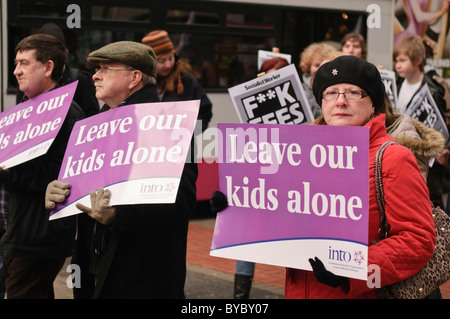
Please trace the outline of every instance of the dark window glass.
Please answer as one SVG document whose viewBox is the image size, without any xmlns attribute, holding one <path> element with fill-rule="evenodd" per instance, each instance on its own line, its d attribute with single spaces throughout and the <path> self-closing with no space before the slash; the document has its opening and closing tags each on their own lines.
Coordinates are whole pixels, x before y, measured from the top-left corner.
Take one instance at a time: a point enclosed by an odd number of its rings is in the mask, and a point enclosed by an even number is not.
<svg viewBox="0 0 450 319">
<path fill-rule="evenodd" d="M 278 47 L 281 53 L 291 54 L 293 65 L 298 66 L 300 54 L 304 48 L 313 42 L 328 41 L 338 47 L 340 40 L 347 33 L 353 31 L 366 35 L 367 29 L 365 22 L 367 12 L 347 12 L 283 6 L 236 3 L 217 1 L 192 1 L 188 0 L 170 1 L 162 0 L 142 1 L 98 0 L 92 1 L 82 0 L 75 2 L 81 8 L 81 29 L 69 29 L 65 23 L 69 14 L 66 9 L 70 2 L 59 0 L 8 0 L 8 36 L 7 40 L 8 64 L 8 88 L 11 93 L 17 85 L 14 75 L 14 48 L 21 39 L 38 31 L 43 24 L 53 22 L 61 26 L 66 38 L 66 45 L 69 51 L 68 63 L 72 67 L 88 69 L 86 58 L 89 53 L 111 42 L 126 40 L 139 42 L 150 31 L 160 29 L 168 31 L 179 56 L 189 60 L 192 66 L 194 75 L 207 90 L 217 89 L 223 92 L 228 88 L 257 77 L 257 50 L 270 50 L 274 47 Z"/>
<path fill-rule="evenodd" d="M 103 6 L 93 5 L 92 8 L 92 19 L 95 20 L 121 21 L 142 22 L 150 22 L 151 13 L 149 8 L 140 8 L 112 6 Z"/>
<path fill-rule="evenodd" d="M 21 0 L 17 1 L 18 15 L 26 17 L 46 17 L 61 18 L 67 16 L 67 7 L 70 3 L 47 1 L 34 1 Z M 8 5 L 13 4 L 13 1 L 8 1 Z"/>
<path fill-rule="evenodd" d="M 255 13 L 227 13 L 226 16 L 226 26 L 229 27 L 244 28 L 267 29 L 275 29 L 275 16 L 263 15 Z"/>
<path fill-rule="evenodd" d="M 207 25 L 214 26 L 212 25 L 218 26 L 220 23 L 220 16 L 218 13 L 204 12 L 194 11 L 172 10 L 167 10 L 167 24 L 176 24 L 199 25 Z"/>
<path fill-rule="evenodd" d="M 204 88 L 227 88 L 241 83 L 256 77 L 258 72 L 257 67 L 257 50 L 270 50 L 275 43 L 275 38 L 260 37 L 252 36 L 227 36 L 196 34 L 170 34 L 176 48 L 179 56 L 188 60 L 193 68 L 193 73 Z"/>
</svg>

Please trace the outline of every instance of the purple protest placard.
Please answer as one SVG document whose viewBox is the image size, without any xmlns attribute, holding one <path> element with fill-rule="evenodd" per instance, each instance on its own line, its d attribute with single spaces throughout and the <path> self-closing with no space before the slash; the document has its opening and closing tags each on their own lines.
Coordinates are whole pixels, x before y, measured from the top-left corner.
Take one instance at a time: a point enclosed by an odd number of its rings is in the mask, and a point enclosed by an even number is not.
<svg viewBox="0 0 450 319">
<path fill-rule="evenodd" d="M 71 104 L 78 81 L 77 81 L 64 86 L 44 93 L 17 105 L 0 114 L 0 167 L 4 168 L 9 168 L 33 159 L 46 153 L 57 135 L 63 123 Z"/>
<path fill-rule="evenodd" d="M 197 117 L 200 101 L 189 101 L 139 104 L 120 107 L 77 122 L 70 137 L 58 180 L 72 185 L 70 194 L 62 205 L 57 205 L 50 215 L 50 220 L 81 213 L 74 205 L 79 202 L 90 207 L 89 192 L 100 187 L 108 188 L 112 193 L 110 205 L 156 203 L 174 203 L 186 157 L 188 153 Z"/>
<path fill-rule="evenodd" d="M 217 215 L 211 250 L 212 256 L 311 270 L 308 258 L 319 257 L 327 269 L 339 275 L 362 279 L 367 279 L 368 201 L 369 184 L 368 155 L 369 127 L 342 127 L 305 125 L 219 124 L 219 177 L 221 191 L 227 195 L 229 207 Z"/>
</svg>

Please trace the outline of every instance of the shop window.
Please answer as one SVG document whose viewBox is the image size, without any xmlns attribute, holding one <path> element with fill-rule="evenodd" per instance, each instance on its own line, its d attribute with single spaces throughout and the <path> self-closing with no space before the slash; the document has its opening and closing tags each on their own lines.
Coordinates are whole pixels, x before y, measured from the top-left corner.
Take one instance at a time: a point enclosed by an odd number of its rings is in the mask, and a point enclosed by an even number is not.
<svg viewBox="0 0 450 319">
<path fill-rule="evenodd" d="M 218 13 L 204 12 L 194 11 L 172 10 L 167 10 L 167 24 L 177 24 L 200 25 L 207 25 L 214 26 L 214 25 L 218 26 L 220 23 L 220 17 Z"/>
<path fill-rule="evenodd" d="M 95 20 L 120 21 L 139 22 L 151 22 L 151 12 L 149 8 L 136 8 L 128 7 L 110 6 L 106 6 L 92 5 L 92 19 Z"/>
<path fill-rule="evenodd" d="M 17 3 L 17 12 L 18 16 L 29 17 L 64 18 L 68 17 L 66 11 L 68 4 L 64 2 L 40 1 L 35 1 L 19 0 Z"/>
<path fill-rule="evenodd" d="M 229 27 L 243 28 L 262 29 L 275 29 L 275 17 L 273 16 L 257 14 L 243 13 L 227 13 L 226 16 L 226 26 Z"/>
</svg>

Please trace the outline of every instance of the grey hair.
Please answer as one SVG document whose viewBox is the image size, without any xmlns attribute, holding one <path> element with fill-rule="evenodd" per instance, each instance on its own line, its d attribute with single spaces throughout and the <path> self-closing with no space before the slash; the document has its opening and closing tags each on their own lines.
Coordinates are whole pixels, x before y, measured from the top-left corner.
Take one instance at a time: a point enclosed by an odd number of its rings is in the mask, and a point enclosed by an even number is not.
<svg viewBox="0 0 450 319">
<path fill-rule="evenodd" d="M 141 82 L 142 82 L 144 86 L 148 84 L 155 85 L 156 87 L 156 78 L 147 74 L 140 72 L 142 73 L 142 77 Z"/>
</svg>

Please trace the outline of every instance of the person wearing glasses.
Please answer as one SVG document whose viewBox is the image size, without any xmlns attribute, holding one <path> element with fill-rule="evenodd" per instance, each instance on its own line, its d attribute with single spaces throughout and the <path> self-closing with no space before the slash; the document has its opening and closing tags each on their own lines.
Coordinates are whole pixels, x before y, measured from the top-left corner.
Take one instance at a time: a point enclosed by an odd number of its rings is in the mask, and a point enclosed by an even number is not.
<svg viewBox="0 0 450 319">
<path fill-rule="evenodd" d="M 74 289 L 74 298 L 130 298 L 175 299 L 184 298 L 184 288 L 186 273 L 186 247 L 189 216 L 195 207 L 196 201 L 196 190 L 195 185 L 197 174 L 195 163 L 186 163 L 181 178 L 176 200 L 174 204 L 146 204 L 113 206 L 107 205 L 112 194 L 108 189 L 91 192 L 91 202 L 95 202 L 91 208 L 77 204 L 78 208 L 87 214 L 80 214 L 78 234 L 81 239 L 77 246 L 78 254 L 74 256 L 72 263 L 79 265 L 83 274 L 90 270 L 90 281 Z M 106 45 L 88 56 L 88 62 L 95 65 L 96 71 L 93 76 L 97 98 L 105 102 L 102 112 L 132 104 L 158 102 L 156 87 L 157 62 L 153 49 L 141 43 L 126 41 L 121 41 Z M 57 202 L 62 202 L 75 185 L 54 181 L 47 186 L 45 203 L 47 209 L 52 209 Z"/>
<path fill-rule="evenodd" d="M 58 176 L 69 137 L 75 122 L 86 117 L 85 111 L 73 100 L 63 124 L 47 153 L 24 163 L 5 170 L 0 169 L 0 182 L 2 194 L 0 206 L 7 218 L 5 231 L 1 239 L 0 249 L 3 260 L 7 299 L 50 299 L 54 298 L 53 282 L 61 269 L 67 257 L 71 256 L 75 234 L 75 219 L 71 218 L 58 221 L 50 221 L 44 205 L 44 197 L 47 184 Z M 23 39 L 16 45 L 15 67 L 14 74 L 17 80 L 19 88 L 24 94 L 23 101 L 35 98 L 43 93 L 59 88 L 58 82 L 62 75 L 66 56 L 65 46 L 55 37 L 45 34 L 34 34 Z"/>
<path fill-rule="evenodd" d="M 380 113 L 385 97 L 385 89 L 378 70 L 374 65 L 361 58 L 350 56 L 341 56 L 321 66 L 316 74 L 313 86 L 314 95 L 323 112 L 322 116 L 313 123 L 317 125 L 350 126 L 365 126 L 370 128 L 369 150 L 369 234 L 368 265 L 378 265 L 380 270 L 380 286 L 388 285 L 405 279 L 417 273 L 428 261 L 434 251 L 435 232 L 427 186 L 412 152 L 405 147 L 398 144 L 390 145 L 383 154 L 382 171 L 386 204 L 386 215 L 390 225 L 391 237 L 374 244 L 370 244 L 378 239 L 379 219 L 378 203 L 376 198 L 374 174 L 374 161 L 377 150 L 384 142 L 393 140 L 386 132 L 385 115 Z M 326 270 L 325 263 L 314 256 L 309 259 L 313 272 L 289 268 L 286 273 L 285 298 L 376 298 L 376 290 L 365 281 L 338 276 Z"/>
<path fill-rule="evenodd" d="M 365 126 L 370 128 L 369 145 L 369 204 L 368 265 L 377 265 L 381 271 L 376 274 L 368 273 L 368 281 L 373 280 L 373 275 L 378 276 L 380 287 L 374 287 L 373 282 L 338 276 L 327 270 L 326 263 L 315 256 L 308 258 L 313 271 L 288 268 L 286 272 L 285 287 L 285 297 L 289 299 L 299 298 L 304 299 L 328 298 L 339 299 L 376 298 L 376 289 L 405 279 L 417 273 L 428 261 L 434 251 L 435 237 L 434 223 L 426 183 L 419 169 L 416 158 L 409 149 L 398 144 L 390 145 L 384 153 L 382 164 L 382 172 L 386 205 L 386 215 L 390 225 L 390 237 L 374 244 L 378 237 L 380 221 L 375 186 L 374 167 L 376 152 L 383 143 L 394 140 L 386 133 L 385 114 L 380 114 L 385 98 L 385 88 L 377 68 L 366 60 L 354 56 L 344 55 L 322 65 L 317 71 L 313 85 L 313 91 L 317 102 L 324 114 L 313 122 L 317 125 L 350 126 Z M 227 199 L 223 193 L 216 191 L 211 200 L 211 205 L 215 211 L 223 211 L 227 206 Z"/>
</svg>

